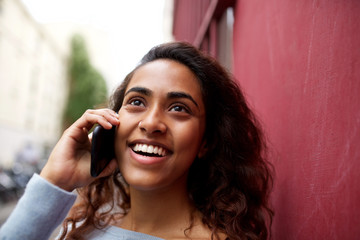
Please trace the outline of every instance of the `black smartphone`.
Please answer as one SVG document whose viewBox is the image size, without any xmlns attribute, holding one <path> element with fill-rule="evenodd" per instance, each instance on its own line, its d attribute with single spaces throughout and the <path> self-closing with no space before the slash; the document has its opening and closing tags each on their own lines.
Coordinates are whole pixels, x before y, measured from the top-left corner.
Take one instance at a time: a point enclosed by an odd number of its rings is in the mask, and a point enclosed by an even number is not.
<svg viewBox="0 0 360 240">
<path fill-rule="evenodd" d="M 104 170 L 107 165 L 115 156 L 114 142 L 115 136 L 116 126 L 114 126 L 108 130 L 97 124 L 93 131 L 91 149 L 91 167 L 90 171 L 92 177 L 96 177 Z"/>
</svg>

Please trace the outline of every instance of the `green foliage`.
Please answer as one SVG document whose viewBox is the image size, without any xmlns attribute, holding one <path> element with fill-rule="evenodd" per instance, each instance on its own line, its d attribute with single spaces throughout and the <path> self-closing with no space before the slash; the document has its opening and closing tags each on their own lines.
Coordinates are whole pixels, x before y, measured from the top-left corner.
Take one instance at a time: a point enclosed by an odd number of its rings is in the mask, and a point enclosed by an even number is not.
<svg viewBox="0 0 360 240">
<path fill-rule="evenodd" d="M 106 83 L 103 77 L 91 64 L 84 39 L 79 35 L 74 35 L 71 41 L 71 54 L 69 60 L 69 78 L 70 84 L 68 100 L 64 115 L 64 127 L 66 128 L 79 118 L 83 114 L 86 109 L 96 108 L 100 105 L 105 103 L 107 98 L 107 92 L 108 94 Z"/>
</svg>

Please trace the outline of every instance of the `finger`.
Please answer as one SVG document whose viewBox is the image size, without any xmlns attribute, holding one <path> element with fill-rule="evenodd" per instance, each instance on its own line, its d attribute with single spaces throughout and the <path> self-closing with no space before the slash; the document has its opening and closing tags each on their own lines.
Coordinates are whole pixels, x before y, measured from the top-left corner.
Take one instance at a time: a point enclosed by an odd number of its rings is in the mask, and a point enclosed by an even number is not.
<svg viewBox="0 0 360 240">
<path fill-rule="evenodd" d="M 110 109 L 98 109 L 100 110 L 96 110 L 93 112 L 91 111 L 90 113 L 97 115 L 97 114 L 101 115 L 104 119 L 113 125 L 118 125 L 119 123 L 119 117 L 117 113 Z"/>
<path fill-rule="evenodd" d="M 77 127 L 81 128 L 85 128 L 89 131 L 93 126 L 95 124 L 99 124 L 105 128 L 106 129 L 111 129 L 113 125 L 118 125 L 119 121 L 117 117 L 115 112 L 109 109 L 101 109 L 97 110 L 88 110 L 84 113 L 82 117 L 77 120 L 74 124 Z"/>
<path fill-rule="evenodd" d="M 104 109 L 91 110 L 90 108 L 89 113 L 95 114 L 99 114 L 101 115 L 109 121 L 111 121 L 109 122 L 116 120 L 114 121 L 118 121 L 119 116 L 118 113 L 108 108 L 104 108 Z"/>
<path fill-rule="evenodd" d="M 93 116 L 94 117 L 98 119 L 98 123 L 107 129 L 112 127 L 112 125 L 118 125 L 119 123 L 118 114 L 112 110 L 110 109 L 103 109 L 93 110 L 89 109 L 91 110 L 87 110 L 85 116 L 88 116 L 90 119 L 89 119 L 90 121 Z"/>
<path fill-rule="evenodd" d="M 91 142 L 93 136 L 93 132 L 92 132 L 88 134 L 88 137 Z"/>
</svg>

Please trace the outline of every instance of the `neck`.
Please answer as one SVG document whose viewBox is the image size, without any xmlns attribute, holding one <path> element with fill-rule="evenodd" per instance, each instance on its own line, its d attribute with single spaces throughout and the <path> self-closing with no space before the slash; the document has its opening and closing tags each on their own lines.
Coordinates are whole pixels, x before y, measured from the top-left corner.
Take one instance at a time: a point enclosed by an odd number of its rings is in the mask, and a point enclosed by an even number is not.
<svg viewBox="0 0 360 240">
<path fill-rule="evenodd" d="M 186 185 L 186 178 L 170 186 L 154 190 L 141 190 L 131 187 L 130 186 L 131 208 L 128 214 L 126 215 L 121 223 L 121 227 L 127 229 L 152 235 L 159 236 L 174 235 L 174 230 L 176 230 L 179 234 L 183 236 L 184 230 L 191 226 L 191 215 L 195 213 L 195 209 L 188 196 Z"/>
</svg>

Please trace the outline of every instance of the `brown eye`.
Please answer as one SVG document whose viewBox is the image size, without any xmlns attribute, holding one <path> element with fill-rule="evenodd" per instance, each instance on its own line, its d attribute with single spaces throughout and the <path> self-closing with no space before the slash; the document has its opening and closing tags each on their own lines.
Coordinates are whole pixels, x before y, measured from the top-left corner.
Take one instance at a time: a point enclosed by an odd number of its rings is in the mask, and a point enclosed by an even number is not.
<svg viewBox="0 0 360 240">
<path fill-rule="evenodd" d="M 189 113 L 189 110 L 185 107 L 181 105 L 176 105 L 172 107 L 171 106 L 170 111 L 179 112 Z"/>
<path fill-rule="evenodd" d="M 184 110 L 181 106 L 176 106 L 172 108 L 174 110 L 172 111 L 176 111 L 180 112 Z"/>
<path fill-rule="evenodd" d="M 145 106 L 143 102 L 142 101 L 138 99 L 135 99 L 131 101 L 130 100 L 129 104 L 135 106 Z"/>
</svg>

